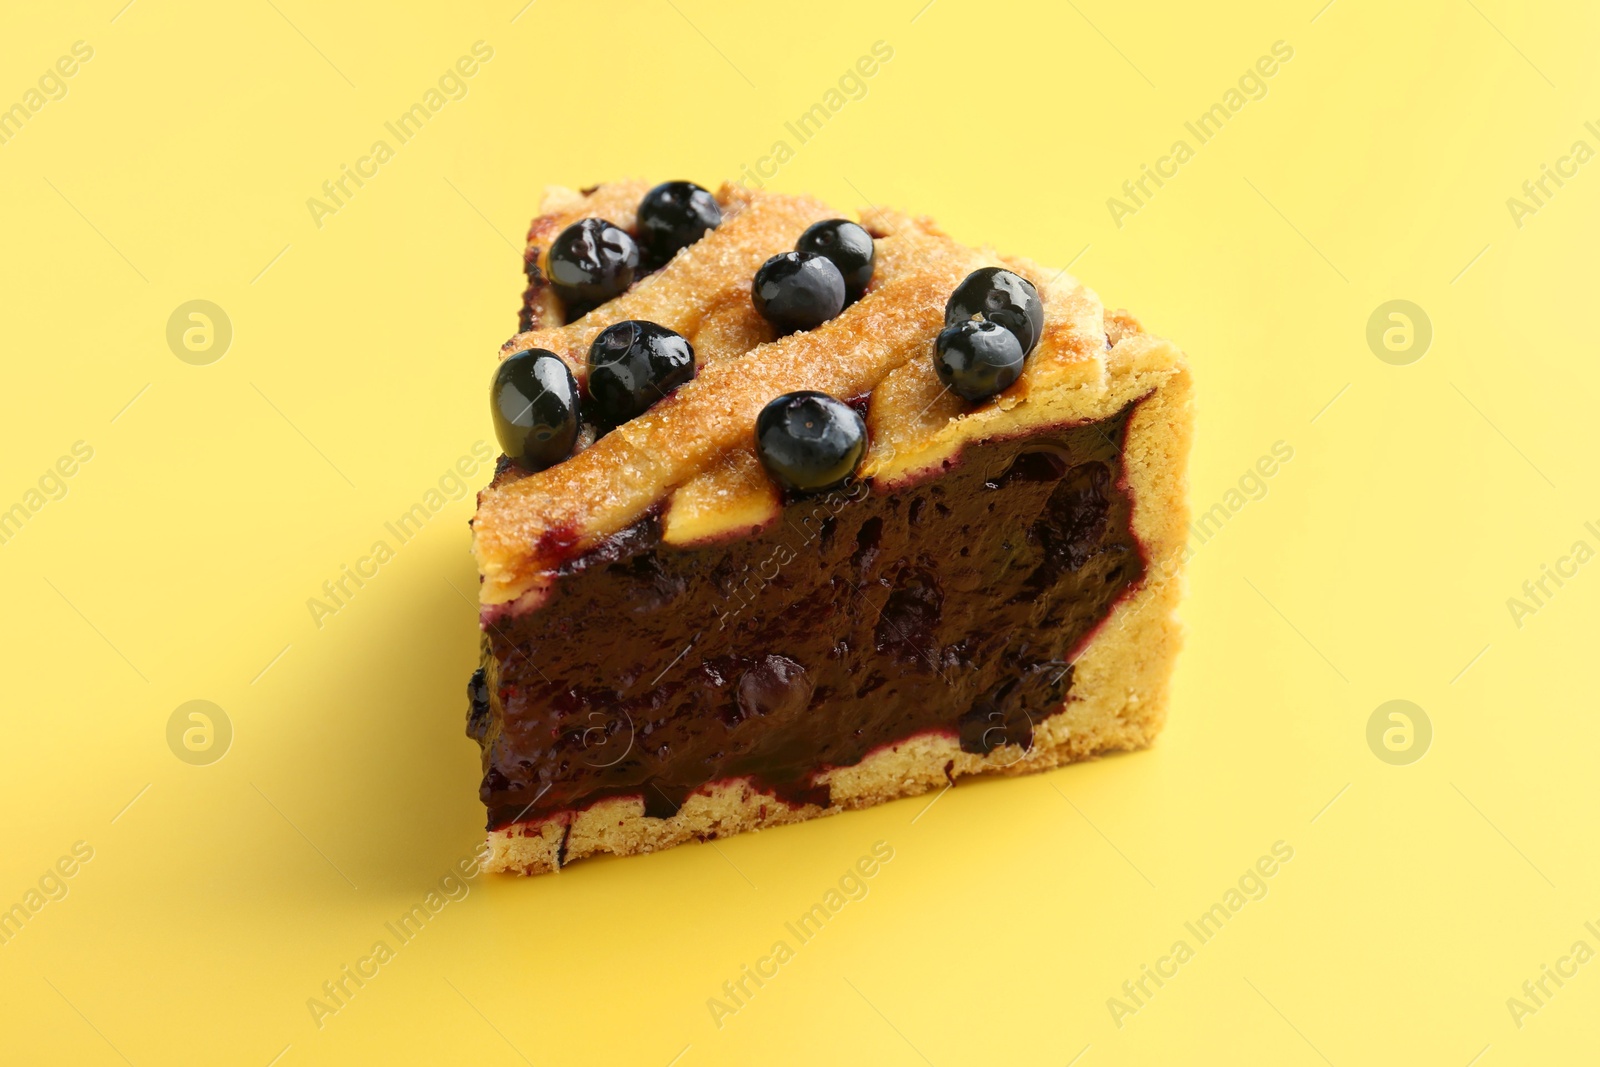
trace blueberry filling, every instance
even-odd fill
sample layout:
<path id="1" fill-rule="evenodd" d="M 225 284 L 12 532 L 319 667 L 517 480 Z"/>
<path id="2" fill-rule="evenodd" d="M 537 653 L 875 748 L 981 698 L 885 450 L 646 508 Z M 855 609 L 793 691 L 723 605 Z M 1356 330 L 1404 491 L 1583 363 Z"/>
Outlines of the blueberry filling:
<path id="1" fill-rule="evenodd" d="M 1145 574 L 1144 554 L 1130 527 L 1130 499 L 1121 479 L 1122 445 L 1132 405 L 1111 418 L 970 444 L 956 465 L 930 480 L 883 491 L 862 480 L 825 495 L 792 498 L 769 528 L 732 542 L 691 548 L 664 544 L 655 514 L 558 566 L 550 597 L 532 613 L 509 616 L 484 634 L 483 667 L 490 708 L 487 730 L 476 712 L 469 728 L 484 747 L 482 794 L 491 830 L 615 797 L 641 798 L 649 816 L 668 817 L 694 792 L 714 782 L 746 777 L 785 804 L 832 802 L 816 772 L 854 765 L 876 750 L 928 732 L 952 738 L 967 752 L 1027 751 L 1042 724 L 1071 698 L 1073 658 L 1114 606 Z"/>

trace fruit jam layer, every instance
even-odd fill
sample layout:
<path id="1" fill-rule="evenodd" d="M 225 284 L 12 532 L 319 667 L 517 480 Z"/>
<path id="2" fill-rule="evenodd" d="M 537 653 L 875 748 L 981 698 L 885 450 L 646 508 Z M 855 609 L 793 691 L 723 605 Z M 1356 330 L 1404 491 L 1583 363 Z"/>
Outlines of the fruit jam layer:
<path id="1" fill-rule="evenodd" d="M 609 797 L 642 796 L 648 816 L 669 817 L 693 792 L 710 783 L 744 777 L 788 804 L 830 803 L 818 772 L 857 763 L 874 750 L 932 730 L 957 738 L 966 752 L 985 753 L 1007 743 L 1031 747 L 1034 726 L 1062 708 L 1072 682 L 1072 658 L 1121 596 L 1144 577 L 1145 558 L 1130 528 L 1130 501 L 1122 480 L 1122 446 L 1131 406 L 1109 419 L 968 446 L 957 464 L 931 480 L 881 493 L 866 483 L 787 503 L 780 520 L 752 537 L 690 548 L 662 544 L 658 518 L 647 518 L 565 565 L 547 601 L 526 615 L 501 619 L 484 634 L 484 666 L 473 679 L 467 732 L 484 746 L 482 793 L 490 829 L 541 819 Z"/>

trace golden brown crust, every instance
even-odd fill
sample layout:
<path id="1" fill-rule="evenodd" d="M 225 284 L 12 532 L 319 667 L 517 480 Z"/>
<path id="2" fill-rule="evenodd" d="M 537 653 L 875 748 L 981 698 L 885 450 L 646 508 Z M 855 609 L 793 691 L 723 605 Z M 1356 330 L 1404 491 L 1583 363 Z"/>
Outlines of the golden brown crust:
<path id="1" fill-rule="evenodd" d="M 563 357 L 581 375 L 588 345 L 606 322 L 643 317 L 691 337 L 700 367 L 696 378 L 650 410 L 611 432 L 592 447 L 551 468 L 482 493 L 474 531 L 474 549 L 483 579 L 480 598 L 489 606 L 539 592 L 561 557 L 615 533 L 733 450 L 749 445 L 756 416 L 769 399 L 790 391 L 809 388 L 848 398 L 871 393 L 888 371 L 927 354 L 951 290 L 966 274 L 987 262 L 981 254 L 916 228 L 898 230 L 881 242 L 873 285 L 864 297 L 828 324 L 738 354 L 713 350 L 694 340 L 707 293 L 721 294 L 738 287 L 746 304 L 751 276 L 765 258 L 791 245 L 807 224 L 830 216 L 827 207 L 799 198 L 749 194 L 755 199 L 740 215 L 677 256 L 662 272 L 574 324 L 515 337 L 504 351 L 543 347 Z"/>
<path id="2" fill-rule="evenodd" d="M 721 225 L 678 254 L 660 270 L 642 279 L 626 292 L 565 326 L 561 315 L 540 315 L 537 324 L 513 337 L 502 346 L 501 357 L 530 348 L 544 348 L 564 357 L 580 380 L 586 372 L 585 359 L 589 345 L 604 326 L 626 319 L 646 318 L 686 336 L 693 344 L 707 319 L 726 332 L 730 318 L 742 320 L 750 332 L 733 332 L 727 348 L 714 348 L 707 359 L 741 354 L 751 346 L 730 347 L 756 335 L 759 342 L 772 339 L 770 330 L 752 307 L 748 290 L 755 271 L 770 256 L 791 247 L 806 227 L 831 215 L 826 206 L 810 198 L 775 196 L 725 184 L 716 195 L 724 215 Z M 649 188 L 642 183 L 622 183 L 615 198 L 605 196 L 614 187 L 603 186 L 568 210 L 540 217 L 530 232 L 530 252 L 536 231 L 542 236 L 535 263 L 542 270 L 547 264 L 548 242 L 570 223 L 585 217 L 604 217 L 626 228 L 632 226 L 637 200 Z M 632 198 L 625 212 L 615 205 L 627 196 Z M 603 215 L 599 209 L 609 203 L 612 209 Z"/>

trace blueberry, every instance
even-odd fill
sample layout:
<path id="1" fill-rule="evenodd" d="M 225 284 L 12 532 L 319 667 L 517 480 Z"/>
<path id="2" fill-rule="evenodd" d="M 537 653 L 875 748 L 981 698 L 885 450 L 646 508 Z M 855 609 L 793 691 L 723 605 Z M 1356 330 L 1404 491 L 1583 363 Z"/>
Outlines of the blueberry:
<path id="1" fill-rule="evenodd" d="M 627 232 L 602 219 L 585 218 L 564 229 L 550 247 L 548 255 L 548 275 L 554 289 L 569 305 L 592 306 L 609 300 L 625 291 L 633 283 L 639 262 L 638 247 Z"/>
<path id="2" fill-rule="evenodd" d="M 579 428 L 579 396 L 576 382 L 566 364 L 556 355 L 543 349 L 531 349 L 512 354 L 498 365 L 491 383 L 491 409 L 497 437 L 504 453 L 528 470 L 539 471 L 570 456 Z"/>
<path id="3" fill-rule="evenodd" d="M 770 475 L 785 489 L 802 492 L 815 492 L 838 487 L 853 475 L 866 449 L 867 437 L 865 422 L 852 407 L 822 392 L 798 391 L 777 397 L 766 405 L 755 422 L 756 454 Z"/>
<path id="4" fill-rule="evenodd" d="M 1024 366 L 1025 354 L 1015 335 L 999 323 L 981 320 L 965 320 L 946 327 L 936 337 L 934 363 L 940 381 L 968 402 L 980 401 L 996 394 L 1017 380 Z"/>
<path id="5" fill-rule="evenodd" d="M 845 283 L 847 300 L 853 302 L 859 299 L 872 280 L 875 251 L 872 236 L 859 224 L 843 219 L 831 219 L 813 224 L 801 236 L 795 246 L 797 251 L 819 254 L 828 258 L 840 271 Z"/>
<path id="6" fill-rule="evenodd" d="M 1011 332 L 1020 344 L 1024 355 L 1031 353 L 1041 337 L 1044 323 L 1043 304 L 1033 284 L 1015 273 L 1001 268 L 987 267 L 971 273 L 952 293 L 947 303 L 945 321 L 947 326 L 976 318 L 985 319 L 999 324 Z"/>
<path id="7" fill-rule="evenodd" d="M 641 414 L 669 393 L 695 376 L 694 348 L 682 336 L 656 323 L 640 320 L 625 320 L 608 327 L 595 338 L 588 353 L 588 390 L 600 418 L 609 425 L 618 425 Z"/>
<path id="8" fill-rule="evenodd" d="M 811 329 L 837 316 L 845 304 L 845 283 L 839 268 L 825 256 L 802 251 L 782 253 L 769 259 L 756 273 L 752 285 L 752 299 L 758 312 L 782 332 Z"/>
<path id="9" fill-rule="evenodd" d="M 637 225 L 638 239 L 646 261 L 654 267 L 668 262 L 678 250 L 696 242 L 707 232 L 717 227 L 721 220 L 721 208 L 711 193 L 699 185 L 685 181 L 671 181 L 656 186 L 645 195 L 637 208 Z"/>

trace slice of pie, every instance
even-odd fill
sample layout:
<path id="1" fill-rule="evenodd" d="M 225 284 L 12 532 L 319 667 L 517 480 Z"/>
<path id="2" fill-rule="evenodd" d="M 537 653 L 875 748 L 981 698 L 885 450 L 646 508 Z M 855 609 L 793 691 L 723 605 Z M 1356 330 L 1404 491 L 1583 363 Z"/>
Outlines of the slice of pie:
<path id="1" fill-rule="evenodd" d="M 521 405 L 495 400 L 511 441 L 471 525 L 481 580 L 482 666 L 471 682 L 468 733 L 481 744 L 492 870 L 541 873 L 598 853 L 631 854 L 783 824 L 943 788 L 965 774 L 1020 774 L 1150 743 L 1163 724 L 1179 631 L 1192 387 L 1183 354 L 1063 272 L 956 242 L 927 220 L 872 208 L 853 224 L 816 200 L 724 185 L 720 192 L 621 182 L 582 192 L 551 190 L 529 233 L 522 330 L 503 347 L 496 379 Z"/>

